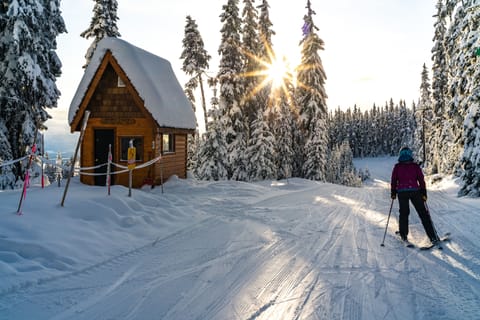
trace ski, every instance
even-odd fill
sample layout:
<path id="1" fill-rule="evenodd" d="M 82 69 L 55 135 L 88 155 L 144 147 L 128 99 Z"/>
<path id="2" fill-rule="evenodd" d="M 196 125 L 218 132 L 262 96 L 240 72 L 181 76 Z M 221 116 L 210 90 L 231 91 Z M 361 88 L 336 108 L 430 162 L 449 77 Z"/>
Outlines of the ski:
<path id="1" fill-rule="evenodd" d="M 405 247 L 410 248 L 414 248 L 415 246 L 415 245 L 407 240 L 401 240 L 403 243 Z"/>
<path id="2" fill-rule="evenodd" d="M 418 249 L 423 250 L 429 250 L 435 248 L 440 249 L 438 250 L 443 250 L 442 242 L 445 242 L 450 240 L 450 233 L 446 233 L 444 236 L 440 237 L 440 239 L 437 243 L 424 246 L 423 246 Z"/>
<path id="3" fill-rule="evenodd" d="M 401 239 L 399 231 L 396 231 L 395 233 L 398 238 L 402 243 L 405 247 L 410 248 L 414 248 L 415 246 L 414 244 L 407 240 L 405 240 Z"/>

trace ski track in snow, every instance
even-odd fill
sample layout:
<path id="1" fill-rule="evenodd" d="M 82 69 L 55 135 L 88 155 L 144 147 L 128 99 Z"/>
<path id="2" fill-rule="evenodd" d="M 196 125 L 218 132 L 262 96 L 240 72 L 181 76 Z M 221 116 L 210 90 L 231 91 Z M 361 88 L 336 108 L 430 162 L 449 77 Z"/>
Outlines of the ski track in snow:
<path id="1" fill-rule="evenodd" d="M 474 228 L 470 229 L 468 225 L 480 225 L 480 216 L 471 213 L 476 209 L 439 191 L 429 191 L 430 210 L 438 230 L 452 232 L 452 241 L 445 243 L 444 250 L 423 251 L 404 247 L 393 235 L 398 226 L 398 204 L 393 206 L 385 247 L 380 247 L 390 204 L 386 174 L 360 188 L 348 188 L 331 184 L 299 182 L 295 179 L 278 186 L 263 183 L 253 184 L 226 182 L 210 183 L 207 193 L 203 184 L 181 183 L 164 194 L 141 194 L 142 205 L 129 199 L 123 200 L 115 210 L 125 206 L 155 214 L 160 211 L 168 221 L 192 219 L 182 228 L 160 236 L 144 245 L 83 268 L 15 285 L 0 292 L 0 319 L 22 319 L 33 312 L 37 319 L 148 319 L 152 315 L 157 319 L 246 319 L 250 320 L 271 319 L 399 319 L 478 319 L 480 312 L 480 252 Z M 416 213 L 412 210 L 410 228 L 412 241 L 418 245 L 427 240 Z"/>

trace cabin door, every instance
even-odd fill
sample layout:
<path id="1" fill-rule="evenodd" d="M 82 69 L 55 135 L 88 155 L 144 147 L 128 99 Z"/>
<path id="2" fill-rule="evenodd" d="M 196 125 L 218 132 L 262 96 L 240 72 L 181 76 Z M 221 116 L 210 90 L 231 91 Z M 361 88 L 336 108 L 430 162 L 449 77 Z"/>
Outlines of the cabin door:
<path id="1" fill-rule="evenodd" d="M 94 131 L 95 147 L 94 145 L 95 166 L 109 162 L 108 161 L 108 157 L 109 145 L 111 146 L 112 157 L 114 154 L 114 139 L 115 137 L 113 129 L 96 129 Z M 95 175 L 95 185 L 102 186 L 106 186 L 106 175 Z M 101 167 L 94 170 L 95 174 L 105 174 L 107 171 L 107 165 Z M 112 181 L 111 184 L 113 184 L 114 178 L 113 174 L 111 177 Z M 111 160 L 114 161 L 114 159 Z"/>

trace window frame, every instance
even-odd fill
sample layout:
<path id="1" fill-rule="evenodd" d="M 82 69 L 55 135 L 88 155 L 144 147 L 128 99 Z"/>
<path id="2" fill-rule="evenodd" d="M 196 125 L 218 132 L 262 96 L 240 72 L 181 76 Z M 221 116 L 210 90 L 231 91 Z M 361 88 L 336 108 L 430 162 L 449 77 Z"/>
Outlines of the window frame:
<path id="1" fill-rule="evenodd" d="M 162 155 L 175 154 L 175 134 L 171 133 L 162 133 L 161 136 L 161 151 Z M 167 145 L 167 150 L 165 144 L 165 140 L 166 136 L 168 140 Z"/>

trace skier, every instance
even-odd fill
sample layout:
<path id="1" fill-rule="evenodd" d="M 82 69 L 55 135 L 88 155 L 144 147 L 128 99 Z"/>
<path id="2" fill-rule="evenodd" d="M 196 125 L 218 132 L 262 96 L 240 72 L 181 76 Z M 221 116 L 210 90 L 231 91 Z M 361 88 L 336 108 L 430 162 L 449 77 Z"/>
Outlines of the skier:
<path id="1" fill-rule="evenodd" d="M 391 197 L 393 201 L 398 195 L 399 207 L 399 233 L 403 241 L 408 241 L 408 219 L 410 211 L 409 204 L 410 200 L 417 211 L 427 235 L 432 243 L 436 244 L 439 240 L 435 230 L 429 213 L 424 202 L 427 200 L 427 195 L 426 186 L 423 173 L 419 165 L 413 161 L 412 150 L 407 147 L 402 147 L 399 153 L 398 163 L 393 168 L 391 179 Z"/>

